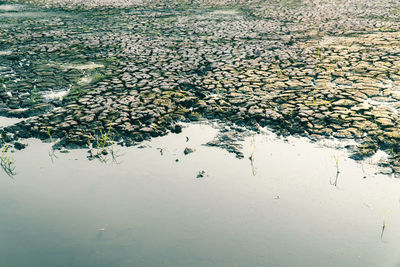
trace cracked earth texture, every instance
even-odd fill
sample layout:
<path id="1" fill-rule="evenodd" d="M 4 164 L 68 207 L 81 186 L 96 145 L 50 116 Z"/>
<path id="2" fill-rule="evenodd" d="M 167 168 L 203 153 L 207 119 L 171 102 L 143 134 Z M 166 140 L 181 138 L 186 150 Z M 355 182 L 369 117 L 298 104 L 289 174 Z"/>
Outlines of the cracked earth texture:
<path id="1" fill-rule="evenodd" d="M 57 0 L 41 1 L 0 1 L 0 115 L 25 119 L 17 124 L 1 129 L 3 143 L 18 143 L 25 138 L 34 137 L 43 139 L 58 138 L 58 147 L 87 147 L 96 143 L 102 134 L 109 132 L 118 144 L 130 146 L 152 137 L 180 131 L 179 122 L 217 119 L 224 123 L 246 127 L 252 131 L 267 126 L 283 135 L 297 134 L 314 139 L 331 137 L 356 139 L 360 146 L 349 147 L 355 160 L 370 156 L 380 149 L 390 154 L 388 165 L 396 173 L 400 173 L 400 5 L 399 1 L 339 0 L 327 1 L 225 0 L 163 1 Z"/>

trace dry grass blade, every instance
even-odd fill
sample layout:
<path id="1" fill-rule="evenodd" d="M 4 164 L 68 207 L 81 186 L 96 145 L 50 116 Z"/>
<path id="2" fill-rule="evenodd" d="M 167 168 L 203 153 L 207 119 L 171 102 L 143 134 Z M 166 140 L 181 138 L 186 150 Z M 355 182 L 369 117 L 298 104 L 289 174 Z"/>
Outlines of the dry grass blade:
<path id="1" fill-rule="evenodd" d="M 339 166 L 339 158 L 336 156 L 334 156 L 335 163 L 336 169 L 336 176 L 334 181 L 333 182 L 331 178 L 330 183 L 330 184 L 336 186 L 337 186 L 338 178 L 340 173 Z"/>

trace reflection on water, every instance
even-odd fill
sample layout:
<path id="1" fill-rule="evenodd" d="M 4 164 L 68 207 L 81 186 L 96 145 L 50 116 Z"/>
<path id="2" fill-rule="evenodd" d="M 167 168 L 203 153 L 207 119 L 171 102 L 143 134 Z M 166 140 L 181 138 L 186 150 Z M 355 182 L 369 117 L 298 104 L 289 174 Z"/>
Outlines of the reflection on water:
<path id="1" fill-rule="evenodd" d="M 87 161 L 87 151 L 78 150 L 62 154 L 52 163 L 47 154 L 50 145 L 31 140 L 28 148 L 15 154 L 17 169 L 15 180 L 11 180 L 3 173 L 0 178 L 0 266 L 240 266 L 399 266 L 400 224 L 399 181 L 388 176 L 368 174 L 365 180 L 362 166 L 347 158 L 343 151 L 321 147 L 302 139 L 281 140 L 270 133 L 247 138 L 243 143 L 245 158 L 241 160 L 221 149 L 201 145 L 215 138 L 216 130 L 206 125 L 192 125 L 180 134 L 173 134 L 146 142 L 141 146 L 122 149 L 122 164 L 104 164 L 97 160 Z M 333 156 L 337 156 L 340 169 L 340 181 L 336 187 L 330 184 L 331 177 L 336 175 L 336 164 Z M 196 149 L 192 154 L 183 154 L 186 147 Z M 254 176 L 250 162 L 257 171 Z M 203 177 L 197 178 L 199 172 L 204 172 Z"/>

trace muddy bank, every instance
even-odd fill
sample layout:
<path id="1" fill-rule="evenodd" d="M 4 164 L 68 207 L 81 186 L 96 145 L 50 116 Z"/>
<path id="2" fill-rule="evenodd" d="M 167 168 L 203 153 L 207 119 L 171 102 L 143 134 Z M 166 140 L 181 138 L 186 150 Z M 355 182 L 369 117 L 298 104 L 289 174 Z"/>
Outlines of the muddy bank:
<path id="1" fill-rule="evenodd" d="M 71 148 L 97 146 L 102 139 L 105 145 L 115 142 L 121 145 L 130 146 L 154 137 L 180 131 L 179 122 L 212 119 L 258 131 L 260 127 L 267 126 L 283 135 L 299 134 L 315 140 L 330 137 L 356 139 L 360 145 L 349 147 L 353 158 L 360 159 L 370 156 L 380 149 L 391 155 L 389 166 L 395 172 L 400 172 L 399 119 L 398 115 L 400 94 L 399 24 L 397 17 L 400 3 L 392 1 L 372 5 L 369 1 L 332 1 L 328 3 L 317 1 L 241 1 L 233 3 L 226 1 L 113 1 L 112 8 L 107 1 L 78 1 L 21 1 L 17 4 L 0 3 L 0 116 L 24 118 L 23 122 L 2 129 L 2 143 L 9 143 L 29 137 L 58 140 L 56 146 Z"/>

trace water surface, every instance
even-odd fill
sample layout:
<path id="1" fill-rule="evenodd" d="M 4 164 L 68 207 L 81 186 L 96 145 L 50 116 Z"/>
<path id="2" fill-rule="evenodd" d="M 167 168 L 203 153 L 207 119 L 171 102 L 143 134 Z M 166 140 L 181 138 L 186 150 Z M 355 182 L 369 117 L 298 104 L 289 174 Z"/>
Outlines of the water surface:
<path id="1" fill-rule="evenodd" d="M 17 166 L 17 174 L 14 181 L 2 173 L 0 179 L 0 266 L 400 266 L 399 198 L 400 185 L 398 180 L 389 176 L 375 175 L 373 165 L 355 163 L 341 150 L 321 147 L 306 140 L 293 138 L 286 140 L 278 138 L 271 133 L 247 138 L 244 144 L 245 159 L 241 160 L 219 148 L 201 146 L 213 138 L 218 131 L 206 125 L 192 125 L 181 133 L 157 138 L 138 147 L 118 149 L 120 164 L 86 160 L 87 151 L 77 150 L 65 154 L 57 152 L 53 163 L 49 155 L 50 145 L 31 140 L 27 149 L 14 154 Z M 336 186 L 331 184 L 336 175 L 336 166 L 333 155 L 339 159 L 340 172 Z M 183 155 L 184 147 L 197 149 L 194 153 Z M 382 239 L 381 234 L 384 217 L 386 226 Z M 204 171 L 204 178 L 197 178 L 199 171 Z M 248 157 L 253 154 L 253 169 Z"/>

